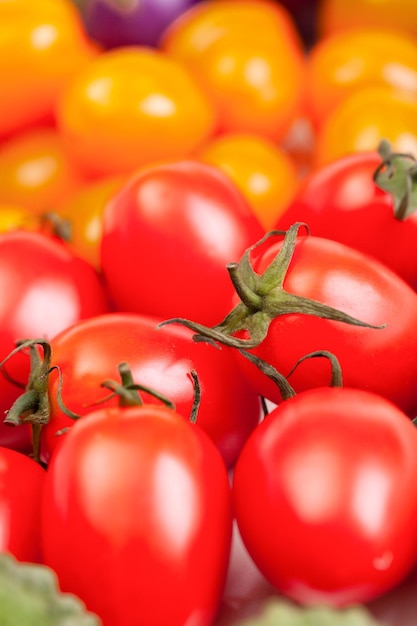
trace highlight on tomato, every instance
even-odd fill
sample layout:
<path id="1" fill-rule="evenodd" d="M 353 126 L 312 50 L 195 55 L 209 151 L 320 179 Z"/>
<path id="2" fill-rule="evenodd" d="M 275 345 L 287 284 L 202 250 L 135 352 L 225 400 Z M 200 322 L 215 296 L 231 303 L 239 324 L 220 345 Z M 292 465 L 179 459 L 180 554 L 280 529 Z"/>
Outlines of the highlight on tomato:
<path id="1" fill-rule="evenodd" d="M 305 61 L 303 44 L 292 17 L 285 7 L 269 0 L 237 2 L 233 0 L 222 0 L 222 2 L 203 2 L 190 9 L 171 24 L 161 37 L 160 48 L 170 56 L 185 64 L 216 109 L 219 121 L 218 128 L 219 132 L 256 132 L 275 141 L 282 140 L 300 113 L 303 97 Z"/>
<path id="2" fill-rule="evenodd" d="M 195 156 L 205 162 L 218 167 L 229 176 L 246 198 L 250 206 L 266 231 L 271 229 L 278 218 L 293 198 L 299 185 L 299 177 L 296 163 L 288 152 L 264 136 L 252 133 L 234 133 L 230 132 L 217 136 L 210 140 L 198 150 Z"/>
<path id="3" fill-rule="evenodd" d="M 42 542 L 45 564 L 53 568 L 63 591 L 74 593 L 101 618 L 104 626 L 129 626 L 133 623 L 211 626 L 217 614 L 223 593 L 230 551 L 232 520 L 231 493 L 225 465 L 216 447 L 201 429 L 167 407 L 145 405 L 133 407 L 98 408 L 73 426 L 48 467 L 42 507 Z"/>
<path id="4" fill-rule="evenodd" d="M 352 606 L 380 597 L 405 579 L 417 562 L 417 538 L 415 532 L 415 518 L 417 511 L 417 490 L 415 478 L 417 467 L 417 431 L 410 419 L 391 402 L 366 390 L 326 387 L 305 391 L 279 405 L 259 424 L 246 443 L 235 467 L 233 479 L 233 502 L 237 523 L 246 548 L 262 573 L 279 592 L 303 605 Z"/>
<path id="5" fill-rule="evenodd" d="M 214 132 L 217 123 L 216 114 L 212 105 L 194 78 L 181 63 L 159 50 L 143 46 L 127 46 L 103 52 L 85 66 L 68 82 L 56 109 L 57 126 L 72 159 L 86 174 L 95 177 L 131 173 L 140 166 L 162 159 L 182 157 L 191 153 Z"/>

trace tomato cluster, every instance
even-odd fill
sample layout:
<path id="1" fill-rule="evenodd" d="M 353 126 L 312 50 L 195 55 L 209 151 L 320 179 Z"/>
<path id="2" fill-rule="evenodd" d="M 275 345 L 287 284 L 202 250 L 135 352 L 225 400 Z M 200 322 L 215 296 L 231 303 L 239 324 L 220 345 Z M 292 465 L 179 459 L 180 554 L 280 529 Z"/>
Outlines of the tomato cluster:
<path id="1" fill-rule="evenodd" d="M 6 86 L 0 104 L 0 406 L 0 551 L 53 570 L 61 591 L 76 595 L 104 626 L 233 626 L 257 609 L 264 596 L 282 597 L 302 607 L 324 606 L 341 613 L 359 604 L 391 626 L 414 624 L 396 597 L 417 572 L 417 431 L 415 426 L 417 407 L 417 35 L 413 0 L 383 0 L 377 13 L 371 0 L 145 0 L 139 3 L 104 0 L 3 0 L 0 4 L 0 78 Z"/>

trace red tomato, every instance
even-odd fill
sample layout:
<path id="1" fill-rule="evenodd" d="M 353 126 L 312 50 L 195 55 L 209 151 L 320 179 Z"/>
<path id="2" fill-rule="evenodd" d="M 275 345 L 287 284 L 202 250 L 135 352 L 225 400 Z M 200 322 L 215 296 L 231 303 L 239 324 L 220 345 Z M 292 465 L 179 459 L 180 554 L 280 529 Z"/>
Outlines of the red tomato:
<path id="1" fill-rule="evenodd" d="M 110 202 L 105 208 L 101 248 L 101 267 L 115 306 L 118 310 L 152 314 L 162 317 L 181 316 L 198 319 L 204 323 L 213 323 L 227 312 L 233 289 L 225 268 L 228 262 L 238 260 L 245 249 L 263 235 L 263 230 L 244 198 L 226 175 L 213 166 L 190 160 L 175 160 L 139 170 Z"/>
<path id="2" fill-rule="evenodd" d="M 298 193 L 290 205 L 277 221 L 274 228 L 285 230 L 296 222 L 306 222 L 313 235 L 336 240 L 374 256 L 398 273 L 408 283 L 417 291 L 417 258 L 415 253 L 417 242 L 417 213 L 408 211 L 412 206 L 405 206 L 406 213 L 402 220 L 400 214 L 401 206 L 397 208 L 394 196 L 378 187 L 373 178 L 374 174 L 381 165 L 383 159 L 375 152 L 364 152 L 347 155 L 313 172 L 304 180 Z M 406 195 L 406 183 L 402 189 L 404 196 L 398 195 L 399 200 Z M 395 165 L 395 160 L 391 159 L 393 167 L 400 171 Z M 407 165 L 412 166 L 414 162 L 410 160 Z"/>
<path id="3" fill-rule="evenodd" d="M 73 412 L 83 415 L 91 411 L 92 405 L 108 396 L 110 392 L 99 385 L 107 379 L 119 380 L 117 367 L 122 361 L 129 364 L 133 379 L 137 383 L 158 391 L 175 404 L 176 411 L 186 419 L 190 418 L 194 397 L 194 389 L 190 372 L 195 369 L 199 380 L 201 399 L 198 415 L 198 424 L 213 440 L 228 465 L 234 462 L 244 442 L 260 419 L 260 405 L 258 397 L 248 386 L 228 349 L 219 351 L 210 346 L 193 342 L 189 330 L 175 326 L 167 326 L 157 329 L 158 319 L 140 315 L 111 313 L 83 321 L 60 333 L 51 341 L 52 365 L 59 367 L 62 377 L 62 394 L 64 402 Z M 58 377 L 54 372 L 49 377 L 49 391 L 51 406 L 51 419 L 42 431 L 44 459 L 48 459 L 62 437 L 57 437 L 56 432 L 73 425 L 73 420 L 64 414 L 57 403 Z M 143 392 L 143 399 L 146 403 L 158 401 Z M 105 402 L 105 406 L 117 405 L 117 398 Z"/>
<path id="4" fill-rule="evenodd" d="M 39 232 L 22 230 L 0 234 L 0 283 L 2 287 L 2 296 L 0 304 L 0 360 L 4 359 L 13 349 L 17 340 L 40 337 L 51 339 L 53 336 L 78 320 L 102 313 L 108 310 L 105 291 L 98 275 L 92 267 L 69 251 L 62 242 Z M 29 431 L 25 426 L 13 428 L 0 422 L 0 445 L 27 450 L 30 443 Z M 29 359 L 20 353 L 6 362 L 5 369 L 14 379 L 25 385 L 28 379 L 29 369 Z M 9 409 L 21 390 L 0 374 L 0 414 Z"/>
<path id="5" fill-rule="evenodd" d="M 236 519 L 247 549 L 262 572 L 277 589 L 299 602 L 337 605 L 358 604 L 381 595 L 401 581 L 417 562 L 417 536 L 415 532 L 415 522 L 417 511 L 417 432 L 414 425 L 399 409 L 383 398 L 365 391 L 342 388 L 320 388 L 304 392 L 286 401 L 270 413 L 249 438 L 240 456 L 234 471 L 233 492 Z"/>
<path id="6" fill-rule="evenodd" d="M 8 552 L 14 555 L 20 561 L 41 562 L 41 502 L 45 476 L 45 470 L 33 460 L 27 456 L 11 449 L 0 447 L 0 552 Z"/>
<path id="7" fill-rule="evenodd" d="M 342 369 L 344 386 L 371 390 L 391 400 L 406 412 L 413 412 L 417 405 L 417 338 L 414 327 L 417 316 L 417 293 L 395 273 L 375 259 L 341 243 L 318 237 L 297 235 L 298 224 L 293 226 L 283 240 L 271 237 L 254 252 L 251 265 L 246 260 L 234 268 L 236 287 L 241 299 L 225 321 L 210 329 L 191 324 L 201 334 L 222 342 L 239 341 L 234 335 L 240 334 L 240 347 L 248 347 L 251 353 L 274 367 L 284 376 L 288 376 L 299 360 L 312 352 L 327 351 L 336 356 Z M 290 383 L 297 392 L 313 387 L 330 385 L 331 369 L 327 358 L 311 358 L 303 361 L 290 376 Z M 281 402 L 281 394 L 277 385 L 257 367 L 238 353 L 237 358 L 247 376 L 259 394 L 277 403 Z M 338 317 L 339 313 L 350 316 L 350 323 Z M 352 324 L 352 318 L 367 325 Z M 333 310 L 319 310 L 324 304 Z M 249 337 L 253 343 L 245 343 Z"/>
<path id="8" fill-rule="evenodd" d="M 43 543 L 45 562 L 57 572 L 61 589 L 77 594 L 103 621 L 103 626 L 132 626 L 138 624 L 184 626 L 210 626 L 218 609 L 224 586 L 230 549 L 232 517 L 230 487 L 225 466 L 218 451 L 202 430 L 168 408 L 148 405 L 142 407 L 102 409 L 77 422 L 66 437 L 48 469 L 43 500 Z"/>

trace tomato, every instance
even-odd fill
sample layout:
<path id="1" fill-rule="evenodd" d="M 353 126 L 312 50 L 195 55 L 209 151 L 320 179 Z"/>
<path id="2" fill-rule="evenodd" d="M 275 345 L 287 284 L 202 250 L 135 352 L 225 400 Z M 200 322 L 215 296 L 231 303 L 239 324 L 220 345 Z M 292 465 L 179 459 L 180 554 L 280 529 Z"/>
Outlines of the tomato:
<path id="1" fill-rule="evenodd" d="M 70 223 L 70 236 L 67 242 L 68 247 L 98 270 L 100 270 L 100 248 L 102 233 L 102 217 L 106 205 L 116 193 L 125 181 L 125 177 L 119 176 L 108 176 L 84 184 L 67 198 L 54 205 L 54 212 Z"/>
<path id="2" fill-rule="evenodd" d="M 382 163 L 382 157 L 375 151 L 346 155 L 311 173 L 303 182 L 293 201 L 277 221 L 273 228 L 285 230 L 296 222 L 306 222 L 313 235 L 336 240 L 376 257 L 396 272 L 417 291 L 417 261 L 415 253 L 417 238 L 417 214 L 411 211 L 402 218 L 395 196 L 380 188 L 374 181 L 374 175 Z M 410 159 L 410 167 L 415 162 Z M 394 166 L 395 156 L 391 160 Z"/>
<path id="3" fill-rule="evenodd" d="M 315 126 L 320 127 L 340 103 L 356 91 L 364 87 L 389 86 L 395 91 L 409 93 L 414 99 L 417 93 L 417 42 L 413 36 L 387 28 L 383 28 L 359 26 L 318 40 L 309 51 L 306 72 L 306 109 Z M 371 114 L 374 115 L 378 112 L 368 104 Z"/>
<path id="4" fill-rule="evenodd" d="M 80 5 L 85 25 L 90 37 L 98 42 L 106 48 L 120 47 L 126 45 L 141 45 L 156 46 L 165 28 L 180 15 L 192 6 L 202 0 L 166 0 L 162 3 L 158 0 L 143 0 L 139 2 L 108 2 L 108 0 L 83 0 Z"/>
<path id="5" fill-rule="evenodd" d="M 339 606 L 361 603 L 381 595 L 398 584 L 417 562 L 417 539 L 414 528 L 417 509 L 417 490 L 415 478 L 417 467 L 417 433 L 414 425 L 398 408 L 380 396 L 365 391 L 345 388 L 316 388 L 302 393 L 284 402 L 267 416 L 248 439 L 235 467 L 233 483 L 233 496 L 235 515 L 244 543 L 260 570 L 279 591 L 303 604 L 321 604 Z"/>
<path id="6" fill-rule="evenodd" d="M 390 141 L 395 152 L 410 153 L 417 157 L 417 101 L 415 97 L 393 90 L 389 87 L 383 85 L 375 87 L 364 87 L 356 91 L 346 98 L 336 107 L 323 124 L 316 136 L 316 143 L 313 156 L 313 167 L 318 168 L 350 153 L 374 150 L 383 138 Z"/>
<path id="7" fill-rule="evenodd" d="M 70 252 L 63 243 L 45 234 L 34 231 L 16 230 L 0 234 L 0 283 L 2 287 L 2 295 L 0 307 L 0 359 L 2 360 L 15 348 L 15 342 L 22 339 L 40 337 L 51 338 L 63 329 L 81 319 L 102 313 L 108 310 L 107 296 L 101 280 L 93 268 Z M 31 442 L 29 429 L 24 425 L 13 428 L 0 423 L 0 445 L 26 450 L 30 450 Z M 18 354 L 5 363 L 5 369 L 13 379 L 24 385 L 28 382 L 29 360 L 24 354 Z M 0 374 L 0 413 L 9 409 L 21 390 L 4 376 Z"/>
<path id="8" fill-rule="evenodd" d="M 89 175 L 97 176 L 116 175 L 129 173 L 141 165 L 157 160 L 187 155 L 215 132 L 216 117 L 212 106 L 191 75 L 179 62 L 160 51 L 143 46 L 129 46 L 104 52 L 88 64 L 69 82 L 57 106 L 57 125 L 70 154 L 79 167 Z"/>
<path id="9" fill-rule="evenodd" d="M 83 178 L 69 159 L 64 149 L 62 140 L 56 129 L 49 127 L 41 127 L 28 130 L 14 135 L 0 146 L 0 202 L 5 203 L 18 204 L 39 213 L 51 210 L 57 202 L 61 202 L 83 184 Z"/>
<path id="10" fill-rule="evenodd" d="M 0 4 L 0 81 L 8 88 L 3 90 L 0 106 L 0 137 L 8 136 L 15 132 L 53 118 L 55 102 L 68 80 L 93 58 L 98 54 L 97 48 L 87 37 L 82 24 L 81 18 L 76 8 L 66 0 L 41 0 L 35 4 L 30 0 L 3 0 Z"/>
<path id="11" fill-rule="evenodd" d="M 417 312 L 417 293 L 395 273 L 379 261 L 339 242 L 311 235 L 301 235 L 297 223 L 288 230 L 284 239 L 271 236 L 248 255 L 232 268 L 236 289 L 235 306 L 224 321 L 210 329 L 192 322 L 190 326 L 202 336 L 246 350 L 272 366 L 283 376 L 288 376 L 294 391 L 300 392 L 310 388 L 329 385 L 331 380 L 331 368 L 328 357 L 306 359 L 289 375 L 300 359 L 311 353 L 326 351 L 335 355 L 341 366 L 344 386 L 372 391 L 392 401 L 411 415 L 417 406 L 417 338 L 413 330 Z M 278 404 L 283 399 L 278 385 L 249 360 L 236 353 L 236 357 L 248 379 L 260 395 Z"/>
<path id="12" fill-rule="evenodd" d="M 321 37 L 331 33 L 360 26 L 372 28 L 376 26 L 402 31 L 417 36 L 417 6 L 414 0 L 377 0 L 350 0 L 347 4 L 346 0 L 320 0 L 317 6 L 316 18 L 318 34 Z"/>
<path id="13" fill-rule="evenodd" d="M 285 8 L 274 2 L 254 0 L 239 2 L 232 0 L 222 0 L 222 2 L 204 2 L 187 11 L 167 28 L 160 41 L 160 47 L 168 54 L 186 65 L 216 108 L 219 118 L 219 130 L 223 132 L 231 131 L 260 133 L 274 141 L 281 141 L 300 112 L 303 96 L 305 63 L 303 46 L 292 18 Z"/>
<path id="14" fill-rule="evenodd" d="M 209 435 L 220 451 L 227 465 L 231 465 L 235 461 L 244 442 L 260 419 L 260 403 L 257 395 L 248 386 L 228 349 L 219 351 L 210 346 L 194 343 L 188 330 L 175 326 L 156 327 L 161 320 L 150 316 L 122 313 L 109 313 L 82 321 L 61 332 L 51 340 L 52 366 L 58 366 L 61 374 L 63 401 L 70 410 L 80 415 L 90 412 L 96 402 L 102 402 L 110 393 L 100 385 L 106 380 L 119 380 L 118 365 L 123 362 L 128 362 L 134 382 L 157 391 L 174 403 L 177 412 L 186 419 L 190 419 L 194 398 L 194 388 L 190 373 L 196 371 L 198 378 L 201 397 L 197 420 L 200 427 Z M 58 403 L 58 390 L 59 378 L 56 372 L 49 374 L 49 394 L 51 406 L 50 420 L 42 429 L 43 457 L 48 460 L 63 436 L 56 436 L 57 431 L 73 426 L 73 420 L 64 414 Z M 144 403 L 158 402 L 146 393 L 142 393 Z M 102 406 L 114 406 L 118 401 L 114 397 Z"/>
<path id="15" fill-rule="evenodd" d="M 203 431 L 168 408 L 148 405 L 142 407 L 99 409 L 78 421 L 66 436 L 47 472 L 43 503 L 43 539 L 44 561 L 56 571 L 61 589 L 77 594 L 103 621 L 103 626 L 132 626 L 136 624 L 182 626 L 187 623 L 197 626 L 210 626 L 218 609 L 223 590 L 230 549 L 232 513 L 230 489 L 226 469 L 218 451 Z"/>
<path id="16" fill-rule="evenodd" d="M 298 186 L 298 175 L 296 163 L 286 151 L 276 144 L 261 135 L 245 133 L 226 133 L 212 139 L 198 151 L 196 156 L 205 162 L 218 167 L 228 175 L 246 198 L 265 230 L 270 230 L 278 217 L 287 206 L 293 197 Z"/>
<path id="17" fill-rule="evenodd" d="M 8 552 L 20 561 L 41 562 L 41 502 L 45 476 L 45 470 L 31 458 L 19 452 L 0 446 L 0 552 Z"/>
<path id="18" fill-rule="evenodd" d="M 180 316 L 200 319 L 204 323 L 213 323 L 227 312 L 233 290 L 225 268 L 228 262 L 238 259 L 246 248 L 263 235 L 264 231 L 243 197 L 227 176 L 214 167 L 197 161 L 180 159 L 143 168 L 133 175 L 106 207 L 104 212 L 101 248 L 101 267 L 114 305 L 117 310 L 157 315 L 162 318 Z"/>

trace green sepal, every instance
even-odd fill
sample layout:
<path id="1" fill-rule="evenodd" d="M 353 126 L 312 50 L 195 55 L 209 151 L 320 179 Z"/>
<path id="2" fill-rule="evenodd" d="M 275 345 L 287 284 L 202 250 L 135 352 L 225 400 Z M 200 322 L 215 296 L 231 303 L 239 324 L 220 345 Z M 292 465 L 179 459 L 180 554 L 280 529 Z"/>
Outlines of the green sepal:
<path id="1" fill-rule="evenodd" d="M 0 557 L 0 625 L 5 626 L 101 626 L 102 622 L 98 617 L 87 611 L 81 600 L 74 595 L 60 592 L 55 574 L 52 569 L 43 565 L 21 563 L 8 553 L 2 553 Z"/>
<path id="2" fill-rule="evenodd" d="M 266 601 L 262 607 L 259 614 L 255 617 L 246 618 L 237 622 L 235 626 L 384 626 L 380 622 L 376 621 L 369 611 L 363 607 L 359 606 L 346 609 L 334 609 L 327 607 L 320 606 L 312 607 L 301 607 L 288 601 L 274 598 Z"/>
<path id="3" fill-rule="evenodd" d="M 417 210 L 417 162 L 413 155 L 392 152 L 390 143 L 386 140 L 382 140 L 379 146 L 378 151 L 382 160 L 374 174 L 374 181 L 377 186 L 384 191 L 391 194 L 394 207 L 394 217 L 402 222 Z"/>

